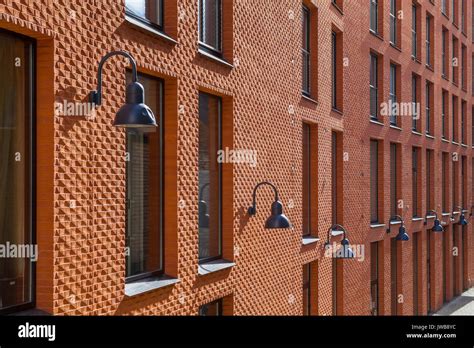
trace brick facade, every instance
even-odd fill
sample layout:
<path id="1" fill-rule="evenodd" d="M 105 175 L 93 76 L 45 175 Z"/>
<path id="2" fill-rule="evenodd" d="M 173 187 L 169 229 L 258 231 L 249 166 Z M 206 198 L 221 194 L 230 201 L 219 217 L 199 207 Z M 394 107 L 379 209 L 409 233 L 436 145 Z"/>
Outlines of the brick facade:
<path id="1" fill-rule="evenodd" d="M 441 215 L 441 154 L 456 152 L 466 157 L 467 169 L 466 206 L 469 210 L 473 197 L 471 57 L 473 53 L 471 24 L 472 2 L 467 0 L 466 35 L 440 12 L 439 1 L 418 1 L 421 16 L 419 62 L 411 58 L 411 2 L 397 1 L 404 14 L 400 29 L 400 50 L 389 44 L 389 0 L 381 0 L 380 36 L 369 33 L 369 1 L 341 0 L 338 8 L 328 0 L 304 1 L 316 19 L 311 44 L 314 60 L 311 97 L 302 97 L 301 20 L 301 0 L 223 0 L 223 57 L 232 67 L 198 53 L 198 1 L 165 0 L 164 29 L 167 39 L 126 22 L 124 1 L 59 1 L 1 0 L 0 5 L 0 28 L 36 39 L 36 76 L 37 190 L 36 236 L 40 251 L 36 274 L 36 307 L 57 315 L 196 315 L 200 306 L 223 297 L 223 313 L 237 315 L 302 315 L 303 264 L 311 263 L 312 315 L 370 315 L 370 242 L 379 241 L 380 314 L 389 315 L 391 302 L 390 239 L 396 235 L 397 225 L 387 234 L 390 211 L 390 142 L 401 143 L 400 196 L 404 204 L 401 210 L 411 241 L 398 243 L 398 292 L 405 299 L 398 306 L 397 314 L 413 314 L 413 233 L 419 232 L 419 314 L 426 314 L 426 227 L 422 220 L 412 220 L 411 146 L 421 148 L 421 213 L 426 213 L 426 149 L 434 150 L 433 202 Z M 112 126 L 113 117 L 125 99 L 126 61 L 115 57 L 104 66 L 103 102 L 94 118 L 54 116 L 54 102 L 87 100 L 88 92 L 96 88 L 97 63 L 108 51 L 120 49 L 130 52 L 136 59 L 140 72 L 164 79 L 164 142 L 164 273 L 180 280 L 177 284 L 136 296 L 125 297 L 125 132 Z M 223 164 L 223 258 L 235 262 L 235 267 L 203 276 L 198 274 L 198 114 L 199 90 L 222 97 L 223 148 L 257 150 L 258 162 L 256 168 L 243 164 Z M 421 130 L 424 130 L 425 81 L 429 80 L 434 87 L 433 138 L 411 132 L 411 119 L 401 117 L 401 130 L 389 126 L 388 117 L 381 117 L 381 123 L 369 122 L 369 52 L 379 55 L 381 102 L 388 99 L 390 62 L 400 65 L 400 101 L 411 101 L 411 74 L 420 76 Z M 333 310 L 333 259 L 324 256 L 325 235 L 332 222 L 332 133 L 337 131 L 337 221 L 346 228 L 351 244 L 365 246 L 365 261 L 337 260 L 337 311 Z M 311 166 L 317 171 L 314 209 L 317 213 L 312 234 L 321 238 L 317 243 L 302 246 L 302 122 L 310 123 L 318 153 Z M 467 90 L 441 77 L 441 27 L 449 31 L 449 57 L 453 34 L 467 49 Z M 466 147 L 441 139 L 441 89 L 449 93 L 448 119 L 451 123 L 451 96 L 467 102 Z M 263 226 L 274 196 L 267 187 L 258 191 L 258 215 L 249 218 L 247 211 L 254 186 L 265 179 L 277 185 L 285 213 L 293 224 L 292 230 L 265 230 Z M 380 139 L 379 214 L 385 226 L 370 226 L 370 139 Z M 432 234 L 432 310 L 442 306 L 442 234 Z M 335 111 L 331 106 L 331 32 L 339 36 L 337 82 L 341 82 Z M 425 66 L 425 24 L 426 10 L 434 17 L 434 71 Z M 468 257 L 464 260 L 468 287 L 474 285 L 474 260 L 471 224 L 466 227 Z M 445 216 L 448 243 L 450 247 L 453 225 Z M 447 280 L 453 270 L 448 259 Z M 460 274 L 455 279 L 460 288 Z"/>

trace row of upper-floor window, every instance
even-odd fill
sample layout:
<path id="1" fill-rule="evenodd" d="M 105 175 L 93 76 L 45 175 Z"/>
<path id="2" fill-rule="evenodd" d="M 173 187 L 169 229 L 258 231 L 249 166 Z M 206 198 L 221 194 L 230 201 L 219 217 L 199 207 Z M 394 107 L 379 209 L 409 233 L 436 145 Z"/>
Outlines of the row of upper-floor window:
<path id="1" fill-rule="evenodd" d="M 383 170 L 384 152 L 384 143 L 377 139 L 370 139 L 370 220 L 372 224 L 382 223 L 383 209 L 383 180 L 386 172 L 390 181 L 389 205 L 390 209 L 390 216 L 403 215 L 405 211 L 411 211 L 414 218 L 422 218 L 430 211 L 437 210 L 441 213 L 454 212 L 460 212 L 469 208 L 467 200 L 468 181 L 467 164 L 468 157 L 457 153 L 440 152 L 441 159 L 436 160 L 434 150 L 426 148 L 425 161 L 425 167 L 422 169 L 422 148 L 414 145 L 411 150 L 411 177 L 411 203 L 402 198 L 402 163 L 407 163 L 402 161 L 402 145 L 398 143 L 391 143 L 388 154 L 390 166 L 387 171 Z M 435 201 L 435 172 L 440 170 L 441 178 L 441 202 L 437 205 Z M 474 180 L 474 158 L 471 168 L 471 180 Z M 450 191 L 452 210 L 448 205 Z M 421 195 L 424 182 L 425 198 Z M 425 211 L 422 211 L 422 201 L 425 202 Z M 435 161 L 442 164 L 435 167 Z M 448 173 L 451 161 L 451 175 Z M 451 191 L 448 185 L 451 180 Z M 422 170 L 424 171 L 424 179 L 422 175 Z"/>
<path id="2" fill-rule="evenodd" d="M 222 56 L 222 5 L 222 0 L 198 0 L 199 8 L 199 13 L 198 17 L 199 25 L 199 44 L 200 48 L 211 54 L 218 56 Z M 166 0 L 125 0 L 125 6 L 127 15 L 153 28 L 163 31 L 165 18 L 164 17 Z"/>
<path id="3" fill-rule="evenodd" d="M 402 0 L 390 0 L 389 7 L 390 42 L 394 45 L 398 47 L 400 43 L 400 32 L 401 22 L 404 16 L 402 5 L 408 4 L 411 8 L 411 25 L 413 45 L 412 46 L 412 53 L 417 58 L 417 47 L 416 43 L 419 38 L 418 34 L 421 22 L 421 7 L 420 3 L 416 1 L 403 3 Z M 440 9 L 442 14 L 446 16 L 451 15 L 452 22 L 457 28 L 459 25 L 459 16 L 461 19 L 461 24 L 460 29 L 463 34 L 467 36 L 467 0 L 440 0 Z M 384 2 L 379 0 L 369 0 L 370 4 L 370 30 L 380 36 L 383 31 Z M 434 0 L 430 0 L 434 12 L 436 4 Z M 434 17 L 426 10 L 428 18 L 432 19 Z M 429 35 L 430 29 L 428 25 L 432 23 L 427 23 L 427 35 Z"/>
<path id="4" fill-rule="evenodd" d="M 388 101 L 382 101 L 383 95 L 383 91 L 381 87 L 383 80 L 383 57 L 376 53 L 370 53 L 370 60 L 369 86 L 370 92 L 370 118 L 375 121 L 380 122 L 382 116 L 388 116 L 390 120 L 390 125 L 396 127 L 401 128 L 402 117 L 406 117 L 411 120 L 412 130 L 418 133 L 422 132 L 422 123 L 424 123 L 425 129 L 425 133 L 429 136 L 434 136 L 435 124 L 436 119 L 434 111 L 435 92 L 435 88 L 433 83 L 426 78 L 424 88 L 424 112 L 422 112 L 421 104 L 422 88 L 420 75 L 412 74 L 411 83 L 411 100 L 406 103 L 402 102 L 400 97 L 401 91 L 401 69 L 400 65 L 394 62 L 390 62 Z M 444 140 L 449 138 L 448 132 L 449 128 L 448 109 L 448 105 L 451 104 L 451 115 L 452 117 L 451 128 L 452 133 L 451 140 L 455 143 L 467 144 L 467 101 L 462 99 L 460 108 L 459 103 L 460 98 L 456 95 L 452 95 L 451 103 L 449 103 L 449 91 L 442 89 L 442 97 L 440 102 L 441 110 L 441 136 Z M 474 145 L 474 132 L 472 135 L 472 145 Z M 460 112 L 460 122 L 458 121 Z M 423 113 L 424 119 L 421 118 Z"/>

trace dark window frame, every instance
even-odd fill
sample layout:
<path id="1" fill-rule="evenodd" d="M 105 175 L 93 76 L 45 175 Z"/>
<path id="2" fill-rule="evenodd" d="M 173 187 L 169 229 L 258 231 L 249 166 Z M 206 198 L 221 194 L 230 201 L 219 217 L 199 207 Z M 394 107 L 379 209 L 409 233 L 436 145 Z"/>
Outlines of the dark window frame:
<path id="1" fill-rule="evenodd" d="M 311 283 L 312 264 L 308 262 L 308 264 L 303 265 L 303 314 L 306 316 L 311 316 Z M 306 273 L 308 275 L 307 280 L 305 277 Z"/>
<path id="2" fill-rule="evenodd" d="M 217 260 L 223 259 L 223 215 L 223 192 L 222 181 L 223 183 L 222 163 L 218 163 L 218 201 L 218 235 L 219 251 L 218 255 L 203 258 L 197 257 L 199 258 L 198 263 L 203 264 Z M 202 94 L 212 98 L 216 98 L 218 102 L 218 120 L 217 124 L 218 130 L 218 142 L 216 151 L 222 149 L 222 130 L 223 116 L 222 112 L 223 106 L 222 107 L 223 102 L 222 97 L 216 95 L 201 91 L 199 91 L 199 95 Z M 199 226 L 198 228 L 198 235 L 199 233 Z"/>
<path id="3" fill-rule="evenodd" d="M 156 23 L 150 20 L 149 18 L 140 16 L 135 13 L 131 11 L 127 8 L 127 0 L 125 0 L 125 10 L 126 16 L 132 17 L 133 19 L 137 20 L 142 23 L 153 28 L 157 29 L 162 32 L 164 31 L 164 1 L 166 0 L 155 0 L 159 2 L 160 14 L 159 19 L 159 23 Z"/>
<path id="4" fill-rule="evenodd" d="M 204 13 L 202 9 L 204 0 L 199 0 L 198 19 L 198 27 L 199 47 L 206 52 L 218 57 L 222 59 L 223 53 L 223 15 L 222 11 L 223 7 L 222 0 L 213 0 L 218 2 L 218 11 L 216 11 L 216 34 L 218 45 L 217 47 L 212 46 L 204 42 Z"/>
<path id="5" fill-rule="evenodd" d="M 302 19 L 303 31 L 302 54 L 303 62 L 303 73 L 302 90 L 302 94 L 306 96 L 311 96 L 311 33 L 311 10 L 305 5 L 302 6 L 303 15 Z"/>
<path id="6" fill-rule="evenodd" d="M 217 311 L 216 316 L 223 316 L 223 298 L 218 298 L 220 299 L 217 299 L 208 303 L 204 304 L 199 307 L 198 312 L 199 316 L 209 316 L 202 312 L 204 310 L 206 306 L 214 305 L 214 303 L 217 307 Z"/>
<path id="7" fill-rule="evenodd" d="M 370 63 L 369 61 L 370 67 L 369 79 L 370 97 L 370 109 L 369 113 L 370 115 L 370 119 L 378 121 L 379 119 L 379 80 L 379 56 L 371 51 L 370 56 Z M 372 103 L 374 102 L 372 99 L 374 93 L 375 99 L 375 110 L 372 110 Z M 375 111 L 375 114 L 372 112 Z"/>
<path id="8" fill-rule="evenodd" d="M 378 140 L 372 139 L 370 141 L 370 173 L 371 171 L 370 180 L 370 190 L 371 215 L 370 220 L 371 224 L 380 222 L 379 206 L 379 179 L 379 157 L 378 159 L 381 144 Z M 375 192 L 371 192 L 373 188 L 375 188 Z M 375 179 L 373 176 L 374 172 L 376 175 Z M 375 165 L 375 168 L 371 167 Z"/>
<path id="9" fill-rule="evenodd" d="M 22 40 L 28 48 L 28 71 L 27 76 L 29 87 L 28 89 L 29 93 L 25 93 L 25 104 L 28 110 L 29 118 L 24 121 L 28 124 L 24 126 L 26 127 L 29 134 L 29 138 L 25 148 L 28 148 L 28 188 L 29 190 L 27 206 L 24 210 L 28 212 L 28 236 L 30 244 L 37 245 L 37 239 L 36 208 L 35 204 L 37 195 L 37 187 L 36 183 L 37 175 L 37 153 L 36 149 L 37 135 L 37 100 L 36 95 L 37 87 L 37 40 L 21 34 L 0 28 L 0 32 Z M 15 313 L 36 307 L 36 294 L 37 290 L 36 281 L 37 262 L 30 262 L 29 287 L 30 297 L 28 301 L 17 305 L 0 308 L 0 315 Z"/>
<path id="10" fill-rule="evenodd" d="M 165 98 L 164 100 L 165 83 L 164 79 L 149 74 L 138 72 L 138 81 L 140 81 L 140 77 L 145 77 L 156 81 L 160 83 L 159 100 L 159 104 L 160 114 L 157 120 L 159 136 L 160 137 L 159 148 L 159 187 L 160 193 L 159 191 L 160 216 L 158 224 L 158 231 L 160 243 L 160 269 L 141 273 L 134 275 L 125 277 L 125 283 L 131 283 L 142 279 L 161 276 L 165 274 L 165 250 L 164 245 L 165 241 L 164 224 L 164 197 L 163 193 L 164 185 L 164 128 L 164 114 L 165 106 L 164 108 Z M 126 206 L 127 211 L 126 215 L 128 215 L 128 202 Z M 128 193 L 126 193 L 126 197 L 128 197 Z M 126 144 L 127 152 L 128 148 Z M 127 235 L 126 231 L 125 235 Z"/>

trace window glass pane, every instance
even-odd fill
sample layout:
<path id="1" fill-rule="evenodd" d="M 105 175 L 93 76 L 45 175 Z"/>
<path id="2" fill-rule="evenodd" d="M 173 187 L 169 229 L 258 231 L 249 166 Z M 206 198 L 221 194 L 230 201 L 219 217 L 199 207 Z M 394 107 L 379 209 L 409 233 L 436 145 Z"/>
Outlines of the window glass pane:
<path id="1" fill-rule="evenodd" d="M 126 242 L 127 247 L 126 260 L 126 273 L 127 277 L 145 273 L 160 271 L 162 267 L 162 248 L 160 220 L 161 216 L 161 194 L 160 131 L 158 127 L 142 129 L 127 129 L 127 152 L 129 160 L 127 162 L 127 209 Z M 139 75 L 139 82 L 144 86 L 146 103 L 152 110 L 157 118 L 161 113 L 161 106 L 162 84 L 160 80 L 144 75 Z M 127 82 L 131 82 L 131 73 L 127 71 Z"/>
<path id="2" fill-rule="evenodd" d="M 221 181 L 221 167 L 217 160 L 217 155 L 220 145 L 221 100 L 217 97 L 202 93 L 200 93 L 199 98 L 199 206 L 199 259 L 202 261 L 206 259 L 217 258 L 221 256 Z"/>
<path id="3" fill-rule="evenodd" d="M 201 42 L 208 46 L 212 49 L 217 51 L 221 51 L 221 0 L 200 0 L 200 38 Z"/>
<path id="4" fill-rule="evenodd" d="M 310 56 L 311 58 L 310 49 L 310 12 L 307 7 L 303 6 L 303 37 L 302 48 L 303 70 L 303 82 L 302 91 L 307 94 L 310 94 L 311 90 L 310 89 Z"/>
<path id="5" fill-rule="evenodd" d="M 11 67 L 13 62 L 19 58 L 22 63 L 22 68 L 3 68 L 0 83 L 0 244 L 21 247 L 31 244 L 31 200 L 30 191 L 31 170 L 30 166 L 31 110 L 32 105 L 30 91 L 32 84 L 30 72 L 32 62 L 30 44 L 9 34 L 0 33 L 0 66 L 5 67 Z M 31 301 L 31 279 L 32 273 L 31 258 L 17 257 L 0 259 L 0 309 L 26 303 Z M 22 161 L 16 161 L 17 154 L 21 154 Z"/>
<path id="6" fill-rule="evenodd" d="M 310 282 L 311 268 L 310 264 L 307 264 L 303 266 L 303 312 L 305 316 L 310 315 L 311 311 Z"/>
<path id="7" fill-rule="evenodd" d="M 391 217 L 397 214 L 397 207 L 398 203 L 397 198 L 397 144 L 390 144 L 390 182 L 391 212 L 390 210 Z"/>
<path id="8" fill-rule="evenodd" d="M 303 124 L 303 235 L 306 236 L 311 234 L 311 190 L 312 188 L 311 181 L 311 130 L 309 124 Z"/>
<path id="9" fill-rule="evenodd" d="M 374 140 L 371 140 L 370 145 L 370 163 L 371 173 L 370 182 L 371 188 L 370 186 L 371 192 L 371 222 L 376 223 L 374 222 L 379 222 L 378 213 L 378 142 Z"/>
<path id="10" fill-rule="evenodd" d="M 221 316 L 222 314 L 222 298 L 218 300 L 204 305 L 199 308 L 199 315 L 202 316 Z"/>
<path id="11" fill-rule="evenodd" d="M 162 6 L 162 0 L 126 0 L 125 3 L 126 9 L 128 13 L 136 16 L 146 19 L 152 23 L 162 26 L 162 12 L 161 14 Z"/>

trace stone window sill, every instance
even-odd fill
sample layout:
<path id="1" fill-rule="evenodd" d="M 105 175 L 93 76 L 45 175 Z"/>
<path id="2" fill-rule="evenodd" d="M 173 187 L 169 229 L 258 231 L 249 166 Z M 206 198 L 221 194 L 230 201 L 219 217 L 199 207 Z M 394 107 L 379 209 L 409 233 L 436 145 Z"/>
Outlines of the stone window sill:
<path id="1" fill-rule="evenodd" d="M 166 276 L 159 276 L 157 277 L 152 277 L 146 278 L 128 283 L 125 284 L 125 294 L 127 297 L 131 297 L 146 293 L 155 290 L 173 285 L 179 283 L 180 279 L 170 277 Z"/>
<path id="2" fill-rule="evenodd" d="M 233 262 L 226 260 L 222 259 L 218 259 L 220 260 L 217 260 L 205 263 L 199 264 L 198 269 L 198 274 L 201 276 L 217 272 L 234 267 L 236 264 Z"/>
<path id="3" fill-rule="evenodd" d="M 307 246 L 305 245 L 310 245 L 318 242 L 321 239 L 314 237 L 310 236 L 307 236 L 302 238 L 302 245 Z"/>
<path id="4" fill-rule="evenodd" d="M 168 42 L 173 44 L 177 44 L 177 41 L 169 36 L 163 32 L 150 26 L 145 24 L 134 18 L 126 15 L 125 19 L 128 23 L 134 26 L 138 29 L 145 31 L 154 35 Z"/>

